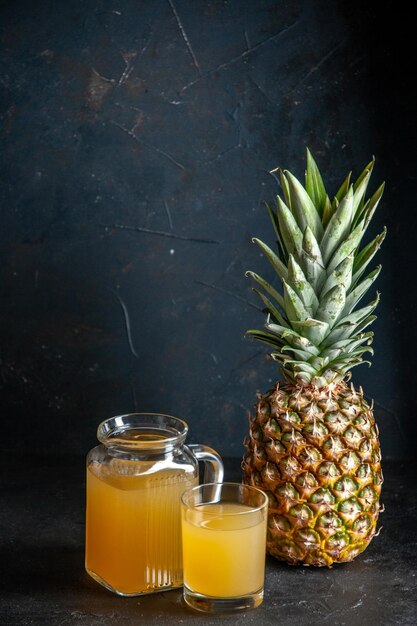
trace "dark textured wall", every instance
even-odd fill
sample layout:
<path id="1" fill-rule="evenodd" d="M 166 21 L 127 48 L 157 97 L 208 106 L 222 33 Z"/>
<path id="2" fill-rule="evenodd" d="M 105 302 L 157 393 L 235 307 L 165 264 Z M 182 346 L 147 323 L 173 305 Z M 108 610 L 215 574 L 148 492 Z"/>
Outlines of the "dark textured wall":
<path id="1" fill-rule="evenodd" d="M 349 168 L 358 173 L 374 153 L 377 159 L 374 187 L 387 177 L 388 191 L 371 229 L 374 236 L 386 223 L 390 233 L 378 260 L 385 265 L 377 286 L 382 293 L 372 369 L 356 368 L 353 379 L 374 399 L 386 456 L 410 456 L 416 409 L 412 354 L 416 339 L 414 320 L 417 292 L 414 278 L 416 171 L 413 101 L 408 97 L 408 77 L 413 67 L 407 27 L 390 2 L 351 9 L 344 1 L 287 1 L 85 0 L 0 2 L 1 44 L 1 249 L 0 278 L 1 300 L 1 402 L 4 425 L 3 437 L 10 449 L 78 453 L 93 446 L 96 423 L 109 415 L 137 410 L 163 411 L 183 417 L 190 423 L 192 440 L 212 444 L 224 455 L 240 455 L 250 407 L 258 390 L 267 390 L 276 377 L 275 366 L 264 359 L 265 349 L 243 338 L 245 329 L 263 323 L 244 271 L 251 268 L 271 277 L 269 267 L 250 240 L 252 235 L 274 241 L 262 201 L 273 198 L 278 186 L 267 172 L 278 163 L 303 175 L 305 145 L 313 150 L 332 192 Z M 394 44 L 393 35 L 401 26 L 402 42 Z"/>

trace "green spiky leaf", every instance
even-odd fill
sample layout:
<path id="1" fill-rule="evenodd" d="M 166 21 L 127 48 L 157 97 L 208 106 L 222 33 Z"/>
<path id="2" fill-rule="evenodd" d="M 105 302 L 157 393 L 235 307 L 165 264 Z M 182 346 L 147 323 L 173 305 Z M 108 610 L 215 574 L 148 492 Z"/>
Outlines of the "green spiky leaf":
<path id="1" fill-rule="evenodd" d="M 320 248 L 310 228 L 308 226 L 304 233 L 302 244 L 302 249 L 300 253 L 300 259 L 307 279 L 316 293 L 320 291 L 326 277 L 325 267 Z"/>
<path id="2" fill-rule="evenodd" d="M 284 262 L 287 262 L 288 258 L 287 252 L 282 240 L 278 222 L 278 217 L 276 213 L 269 204 L 265 202 L 266 207 L 274 229 L 280 254 L 282 255 Z"/>
<path id="3" fill-rule="evenodd" d="M 380 265 L 376 268 L 360 283 L 347 295 L 345 306 L 341 314 L 345 316 L 350 314 L 370 288 L 379 275 L 382 266 Z"/>
<path id="4" fill-rule="evenodd" d="M 341 285 L 344 289 L 345 293 L 349 289 L 352 279 L 352 271 L 354 259 L 353 255 L 349 255 L 329 274 L 323 287 L 320 293 L 320 298 L 322 298 L 336 285 Z"/>
<path id="5" fill-rule="evenodd" d="M 284 318 L 281 313 L 275 305 L 261 292 L 257 289 L 253 287 L 253 290 L 259 297 L 265 306 L 264 312 L 269 313 L 277 323 L 283 326 L 289 326 L 288 322 Z"/>
<path id="6" fill-rule="evenodd" d="M 276 301 L 282 310 L 284 310 L 284 303 L 283 296 L 265 280 L 260 276 L 254 272 L 247 271 L 245 275 L 252 278 L 254 280 Z"/>
<path id="7" fill-rule="evenodd" d="M 288 182 L 283 171 L 280 168 L 279 171 L 281 186 L 284 197 L 285 202 L 286 204 L 289 208 L 291 211 L 291 199 L 289 187 Z"/>
<path id="8" fill-rule="evenodd" d="M 316 208 L 320 216 L 322 216 L 327 196 L 323 181 L 320 172 L 314 159 L 311 154 L 310 150 L 307 148 L 306 152 L 307 156 L 306 179 L 305 188 L 309 196 Z"/>
<path id="9" fill-rule="evenodd" d="M 329 330 L 329 325 L 327 322 L 315 319 L 310 318 L 303 321 L 293 321 L 292 324 L 293 328 L 297 331 L 299 335 L 304 336 L 308 338 L 310 342 L 317 346 L 322 342 Z"/>
<path id="10" fill-rule="evenodd" d="M 334 211 L 332 205 L 328 196 L 326 196 L 326 197 L 323 208 L 322 219 L 323 228 L 325 229 L 332 216 Z"/>
<path id="11" fill-rule="evenodd" d="M 339 204 L 343 198 L 347 193 L 350 187 L 350 181 L 352 172 L 349 172 L 336 194 L 335 198 Z"/>
<path id="12" fill-rule="evenodd" d="M 256 238 L 253 238 L 253 242 L 257 244 L 270 262 L 273 267 L 277 273 L 281 280 L 286 280 L 288 275 L 288 271 L 286 267 L 276 254 L 265 244 L 260 240 Z"/>
<path id="13" fill-rule="evenodd" d="M 293 321 L 301 321 L 307 319 L 309 316 L 309 311 L 305 307 L 302 301 L 292 287 L 288 283 L 284 281 L 283 283 L 285 308 L 290 324 Z"/>
<path id="14" fill-rule="evenodd" d="M 361 250 L 357 255 L 354 262 L 353 271 L 354 272 L 352 282 L 355 285 L 364 272 L 366 268 L 376 253 L 379 249 L 386 235 L 386 228 L 384 231 L 378 235 L 375 239 Z"/>
<path id="15" fill-rule="evenodd" d="M 320 246 L 324 262 L 327 264 L 336 250 L 344 241 L 350 231 L 353 213 L 353 192 L 351 188 L 341 202 L 329 222 L 324 233 Z"/>
<path id="16" fill-rule="evenodd" d="M 316 318 L 321 321 L 326 322 L 331 329 L 335 324 L 344 308 L 346 299 L 345 290 L 342 285 L 337 284 L 324 295 L 320 302 L 319 308 L 316 313 Z"/>
<path id="17" fill-rule="evenodd" d="M 288 265 L 288 274 L 287 278 L 288 284 L 292 287 L 299 297 L 311 316 L 317 308 L 319 303 L 314 290 L 306 278 L 303 271 L 292 255 L 290 255 Z"/>
<path id="18" fill-rule="evenodd" d="M 287 255 L 292 254 L 298 258 L 301 250 L 302 242 L 302 233 L 292 213 L 279 196 L 278 195 L 277 200 L 278 221 L 283 243 L 286 249 Z"/>
<path id="19" fill-rule="evenodd" d="M 323 227 L 320 218 L 320 216 L 316 208 L 307 192 L 295 176 L 293 176 L 289 171 L 283 171 L 288 182 L 291 199 L 291 208 L 300 229 L 303 233 L 307 225 L 309 226 L 317 240 L 320 241 L 323 234 Z"/>

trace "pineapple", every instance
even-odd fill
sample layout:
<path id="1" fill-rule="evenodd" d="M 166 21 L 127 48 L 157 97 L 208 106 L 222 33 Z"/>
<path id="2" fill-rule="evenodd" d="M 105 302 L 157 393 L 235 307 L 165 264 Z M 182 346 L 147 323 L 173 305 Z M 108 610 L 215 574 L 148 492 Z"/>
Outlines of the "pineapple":
<path id="1" fill-rule="evenodd" d="M 351 369 L 364 362 L 365 353 L 373 353 L 371 346 L 373 334 L 367 327 L 376 319 L 373 313 L 380 295 L 367 305 L 358 307 L 359 302 L 377 278 L 381 266 L 363 275 L 385 237 L 386 229 L 365 246 L 360 244 L 384 190 L 384 184 L 366 201 L 365 195 L 374 164 L 374 159 L 352 185 L 349 173 L 331 202 L 326 192 L 321 175 L 308 149 L 305 187 L 288 171 L 279 170 L 283 198 L 277 197 L 276 208 L 267 207 L 277 238 L 277 253 L 257 238 L 253 239 L 273 267 L 282 284 L 282 293 L 254 272 L 246 272 L 257 284 L 254 290 L 262 301 L 266 315 L 265 330 L 248 330 L 248 334 L 273 348 L 270 357 L 279 364 L 284 382 L 278 382 L 266 395 L 259 395 L 256 411 L 250 418 L 250 432 L 242 465 L 244 482 L 262 488 L 269 496 L 267 549 L 270 555 L 293 564 L 324 566 L 350 561 L 365 549 L 376 532 L 376 524 L 381 507 L 379 502 L 382 480 L 380 446 L 372 408 L 365 399 L 361 388 L 357 389 L 350 383 Z"/>

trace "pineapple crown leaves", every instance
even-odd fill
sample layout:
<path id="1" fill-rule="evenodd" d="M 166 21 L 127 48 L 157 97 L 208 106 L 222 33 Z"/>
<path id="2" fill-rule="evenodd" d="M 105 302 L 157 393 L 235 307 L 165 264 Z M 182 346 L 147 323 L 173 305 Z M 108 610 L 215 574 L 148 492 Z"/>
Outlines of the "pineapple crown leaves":
<path id="1" fill-rule="evenodd" d="M 245 273 L 258 284 L 254 291 L 262 301 L 267 318 L 264 330 L 248 330 L 247 334 L 272 347 L 271 358 L 280 364 L 285 379 L 296 384 L 321 386 L 344 379 L 353 367 L 365 362 L 362 356 L 367 352 L 373 354 L 371 346 L 373 333 L 364 331 L 376 318 L 373 312 L 379 301 L 379 293 L 374 301 L 361 308 L 356 307 L 379 275 L 381 265 L 365 273 L 386 235 L 386 229 L 361 248 L 361 242 L 383 194 L 384 183 L 366 200 L 366 193 L 375 162 L 374 157 L 353 183 L 351 171 L 345 178 L 331 201 L 327 193 L 318 167 L 308 148 L 304 186 L 290 171 L 278 169 L 283 197 L 277 196 L 275 207 L 266 205 L 276 236 L 277 250 L 273 249 L 257 238 L 253 239 L 272 266 L 282 285 L 282 293 L 253 271 Z"/>

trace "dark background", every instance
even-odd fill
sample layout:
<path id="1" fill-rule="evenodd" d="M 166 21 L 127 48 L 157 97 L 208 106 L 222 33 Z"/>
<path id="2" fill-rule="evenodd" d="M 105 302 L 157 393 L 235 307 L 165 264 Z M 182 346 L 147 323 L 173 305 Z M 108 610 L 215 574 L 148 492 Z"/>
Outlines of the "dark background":
<path id="1" fill-rule="evenodd" d="M 386 224 L 390 233 L 377 259 L 384 267 L 376 287 L 382 292 L 372 368 L 355 368 L 353 379 L 374 402 L 385 457 L 414 457 L 416 390 L 413 355 L 416 350 L 416 156 L 415 103 L 411 94 L 415 71 L 413 23 L 395 2 L 349 4 L 342 1 L 290 1 L 82 0 L 20 2 L 0 1 L 1 57 L 1 173 L 0 288 L 1 292 L 0 373 L 3 440 L 10 451 L 80 454 L 94 445 L 96 424 L 110 415 L 138 410 L 167 412 L 185 418 L 190 424 L 190 440 L 212 444 L 223 456 L 240 456 L 249 411 L 257 390 L 267 390 L 276 377 L 275 366 L 264 359 L 265 349 L 243 337 L 246 329 L 263 323 L 244 270 L 253 269 L 271 279 L 270 268 L 250 239 L 254 235 L 273 243 L 273 235 L 262 203 L 276 194 L 278 187 L 268 171 L 279 164 L 303 176 L 306 144 L 314 152 L 332 194 L 350 168 L 358 174 L 374 153 L 377 159 L 372 189 L 385 179 L 388 187 L 369 234 L 375 236 Z"/>

